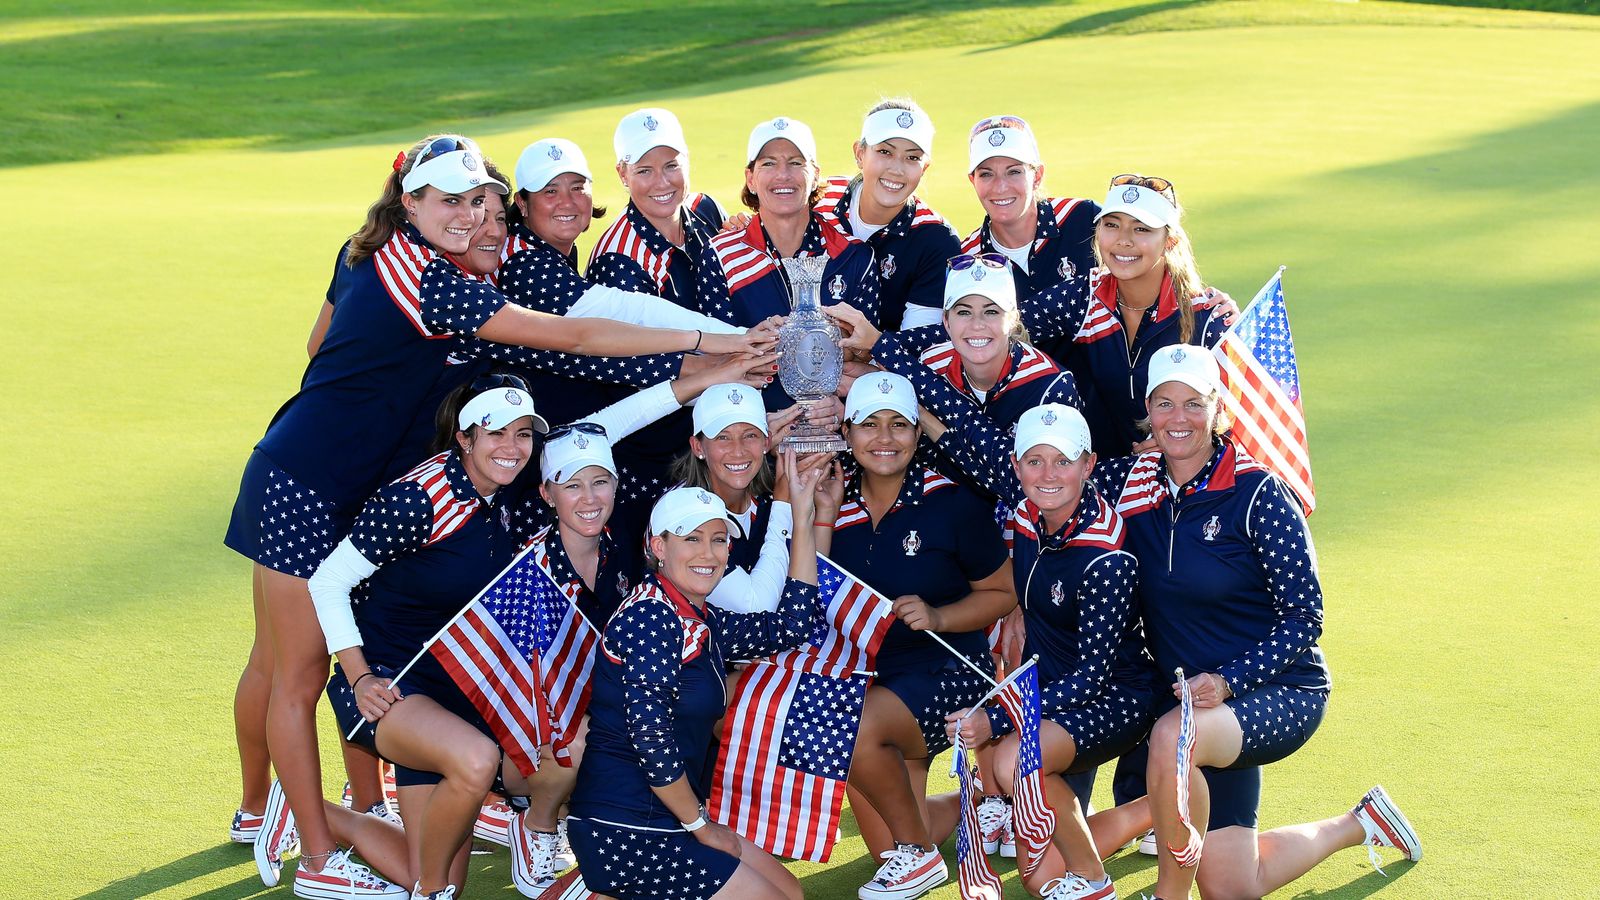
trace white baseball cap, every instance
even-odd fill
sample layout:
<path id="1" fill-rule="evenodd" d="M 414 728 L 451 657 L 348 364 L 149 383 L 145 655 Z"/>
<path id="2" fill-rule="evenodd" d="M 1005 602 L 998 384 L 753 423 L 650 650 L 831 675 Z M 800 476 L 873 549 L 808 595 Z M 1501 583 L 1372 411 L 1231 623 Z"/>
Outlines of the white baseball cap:
<path id="1" fill-rule="evenodd" d="M 1069 459 L 1076 460 L 1091 449 L 1091 436 L 1086 420 L 1077 409 L 1061 403 L 1048 403 L 1028 409 L 1019 418 L 1015 427 L 1013 455 L 1019 459 L 1034 447 L 1044 444 L 1054 447 Z"/>
<path id="2" fill-rule="evenodd" d="M 643 108 L 625 115 L 620 121 L 614 134 L 614 148 L 618 163 L 633 164 L 654 148 L 664 146 L 669 147 L 686 156 L 689 152 L 682 128 L 677 118 L 670 111 L 660 108 Z"/>
<path id="3" fill-rule="evenodd" d="M 589 466 L 599 466 L 614 476 L 618 474 L 611 447 L 611 441 L 601 426 L 591 422 L 579 422 L 569 428 L 558 429 L 559 433 L 545 441 L 541 455 L 540 466 L 543 480 L 560 484 L 569 480 L 581 470 Z"/>
<path id="4" fill-rule="evenodd" d="M 698 487 L 680 487 L 667 492 L 655 505 L 650 515 L 649 526 L 650 535 L 669 533 L 681 536 L 692 532 L 706 522 L 728 517 L 728 511 L 723 501 L 715 494 Z"/>
<path id="5" fill-rule="evenodd" d="M 500 194 L 508 194 L 508 187 L 488 174 L 484 158 L 474 141 L 457 135 L 444 135 L 428 143 L 417 155 L 420 160 L 402 177 L 402 189 L 409 193 L 430 185 L 446 193 L 455 194 L 466 193 L 481 186 Z"/>
<path id="6" fill-rule="evenodd" d="M 513 387 L 494 387 L 477 394 L 464 405 L 458 417 L 459 429 L 464 431 L 474 424 L 490 430 L 502 429 L 521 417 L 531 417 L 534 430 L 542 434 L 548 432 L 549 426 L 545 419 L 535 412 L 533 401 L 529 392 Z"/>
<path id="7" fill-rule="evenodd" d="M 1175 381 L 1187 385 L 1203 395 L 1222 390 L 1222 382 L 1219 364 L 1210 350 L 1204 347 L 1187 344 L 1177 344 L 1161 348 L 1155 352 L 1148 365 L 1147 399 L 1162 384 Z"/>
<path id="8" fill-rule="evenodd" d="M 590 181 L 594 180 L 585 157 L 578 145 L 571 141 L 559 138 L 546 138 L 535 142 L 524 148 L 516 164 L 514 174 L 517 190 L 540 191 L 558 175 L 566 173 L 577 174 Z"/>
<path id="9" fill-rule="evenodd" d="M 769 434 L 762 394 L 751 386 L 741 383 L 724 383 L 709 388 L 702 393 L 693 410 L 693 433 L 707 437 L 715 437 L 732 424 L 747 423 L 756 427 L 764 434 Z"/>
<path id="10" fill-rule="evenodd" d="M 1020 117 L 1008 115 L 995 115 L 981 120 L 972 127 L 969 139 L 969 173 L 989 159 L 996 157 L 1008 157 L 1029 165 L 1038 166 L 1042 161 L 1036 140 L 1029 124 Z"/>
<path id="11" fill-rule="evenodd" d="M 817 145 L 811 129 L 804 123 L 788 117 L 781 116 L 756 124 L 750 135 L 747 146 L 747 163 L 752 162 L 758 157 L 762 148 L 769 142 L 775 139 L 785 139 L 793 143 L 807 161 L 816 162 L 817 152 Z"/>
<path id="12" fill-rule="evenodd" d="M 1119 212 L 1125 213 L 1153 228 L 1165 227 L 1177 222 L 1179 215 L 1177 207 L 1164 194 L 1147 187 L 1131 184 L 1114 185 L 1109 189 L 1100 211 L 1095 218 L 1096 222 L 1110 213 Z"/>
<path id="13" fill-rule="evenodd" d="M 934 128 L 930 118 L 922 111 L 897 108 L 884 108 L 868 114 L 863 123 L 861 139 L 867 146 L 872 146 L 894 138 L 903 138 L 912 142 L 926 154 L 932 154 Z"/>
<path id="14" fill-rule="evenodd" d="M 947 271 L 944 293 L 943 308 L 948 310 L 964 297 L 974 295 L 986 297 L 1005 310 L 1014 311 L 1018 308 L 1014 278 L 1008 268 L 996 268 L 979 261 L 967 267 Z"/>
<path id="15" fill-rule="evenodd" d="M 914 388 L 911 382 L 903 376 L 887 372 L 874 372 L 857 378 L 848 392 L 845 404 L 845 420 L 852 423 L 859 423 L 881 410 L 892 410 L 914 424 L 918 423 L 918 404 Z"/>

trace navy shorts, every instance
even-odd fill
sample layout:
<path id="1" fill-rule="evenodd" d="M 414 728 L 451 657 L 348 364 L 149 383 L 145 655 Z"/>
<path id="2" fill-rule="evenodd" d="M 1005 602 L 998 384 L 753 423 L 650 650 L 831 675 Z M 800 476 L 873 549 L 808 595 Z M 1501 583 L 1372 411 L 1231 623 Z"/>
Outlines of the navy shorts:
<path id="1" fill-rule="evenodd" d="M 946 730 L 945 715 L 960 709 L 973 706 L 993 686 L 960 661 L 951 658 L 930 665 L 916 666 L 893 672 L 881 672 L 873 684 L 885 687 L 896 695 L 912 713 L 922 732 L 930 759 L 951 746 Z M 993 675 L 993 664 L 990 654 L 983 654 L 976 664 Z"/>
<path id="2" fill-rule="evenodd" d="M 341 510 L 309 488 L 300 484 L 258 449 L 253 451 L 246 465 L 224 542 L 226 546 L 268 568 L 300 578 L 308 578 L 349 532 L 360 509 Z"/>
<path id="3" fill-rule="evenodd" d="M 340 666 L 336 663 L 326 689 L 326 696 L 333 710 L 340 737 L 387 760 L 380 752 L 376 743 L 376 731 L 383 721 L 369 722 L 360 712 L 353 692 Z M 495 739 L 489 726 L 475 710 L 464 710 L 440 701 L 437 695 L 445 692 L 431 692 L 420 689 L 407 690 L 420 687 L 402 681 L 400 688 L 402 696 L 427 696 L 476 727 L 493 741 Z M 393 760 L 397 787 L 438 784 L 443 778 L 437 773 L 409 768 Z M 394 677 L 396 668 L 380 664 L 368 664 L 375 678 L 386 679 Z M 504 795 L 508 794 L 501 772 L 497 770 L 492 791 Z"/>
<path id="4" fill-rule="evenodd" d="M 1207 831 L 1234 826 L 1256 828 L 1262 783 L 1262 770 L 1259 765 L 1240 768 L 1217 769 L 1209 767 L 1201 767 L 1194 777 L 1205 779 L 1210 795 L 1210 810 Z"/>
<path id="5" fill-rule="evenodd" d="M 1050 715 L 1050 720 L 1061 727 L 1072 737 L 1076 748 L 1074 761 L 1067 774 L 1074 774 L 1093 769 L 1134 749 L 1148 734 L 1155 718 L 1155 698 L 1151 689 L 1111 683 L 1091 705 L 1071 708 Z"/>
<path id="6" fill-rule="evenodd" d="M 703 844 L 687 832 L 633 830 L 569 816 L 566 831 L 588 890 L 621 900 L 702 900 L 716 894 L 734 875 L 740 860 Z"/>

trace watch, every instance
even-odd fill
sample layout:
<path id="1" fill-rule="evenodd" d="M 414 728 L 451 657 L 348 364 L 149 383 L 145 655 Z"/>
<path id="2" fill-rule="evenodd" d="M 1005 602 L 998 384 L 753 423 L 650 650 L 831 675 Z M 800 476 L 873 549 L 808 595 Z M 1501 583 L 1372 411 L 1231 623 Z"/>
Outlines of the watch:
<path id="1" fill-rule="evenodd" d="M 698 808 L 698 815 L 694 820 L 687 822 L 679 822 L 686 832 L 691 833 L 695 832 L 709 824 L 709 821 L 706 815 L 705 807 L 702 802 Z"/>

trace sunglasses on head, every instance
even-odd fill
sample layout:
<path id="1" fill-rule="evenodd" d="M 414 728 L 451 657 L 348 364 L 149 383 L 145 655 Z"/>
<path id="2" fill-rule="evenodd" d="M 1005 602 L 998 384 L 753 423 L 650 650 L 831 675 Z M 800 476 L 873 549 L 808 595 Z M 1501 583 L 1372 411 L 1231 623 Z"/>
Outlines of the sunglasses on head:
<path id="1" fill-rule="evenodd" d="M 1130 185 L 1148 188 L 1162 194 L 1170 201 L 1176 203 L 1174 185 L 1168 179 L 1157 177 L 1149 177 L 1130 173 L 1116 176 L 1110 182 L 1111 187 Z"/>
<path id="2" fill-rule="evenodd" d="M 470 151 L 475 153 L 479 152 L 477 145 L 470 139 L 456 135 L 446 135 L 433 139 L 418 152 L 413 167 L 422 163 L 433 157 L 460 150 Z"/>
<path id="3" fill-rule="evenodd" d="M 966 270 L 975 265 L 982 265 L 990 268 L 1003 269 L 1007 268 L 1008 264 L 1007 258 L 999 253 L 987 253 L 963 254 L 950 258 L 947 263 L 947 271 L 953 272 Z"/>
<path id="4" fill-rule="evenodd" d="M 603 437 L 607 435 L 606 429 L 598 423 L 584 421 L 552 427 L 545 436 L 546 441 L 553 441 L 573 433 L 580 433 Z"/>
<path id="5" fill-rule="evenodd" d="M 978 122 L 972 129 L 969 135 L 969 139 L 992 129 L 1005 128 L 1028 132 L 1030 128 L 1026 121 L 1019 117 L 1006 115 L 986 118 Z"/>
<path id="6" fill-rule="evenodd" d="M 499 388 L 512 388 L 526 392 L 530 392 L 527 382 L 518 375 L 495 373 L 477 376 L 471 384 L 470 390 L 475 394 Z"/>

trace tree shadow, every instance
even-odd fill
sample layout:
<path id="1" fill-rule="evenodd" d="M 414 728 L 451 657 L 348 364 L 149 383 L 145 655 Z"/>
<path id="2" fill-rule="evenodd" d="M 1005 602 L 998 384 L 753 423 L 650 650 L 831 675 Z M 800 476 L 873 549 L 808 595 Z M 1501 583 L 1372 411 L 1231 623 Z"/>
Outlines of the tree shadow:
<path id="1" fill-rule="evenodd" d="M 197 878 L 235 867 L 251 860 L 249 847 L 233 844 L 220 844 L 118 880 L 96 890 L 78 896 L 76 900 L 118 900 L 143 896 L 181 886 Z M 192 895 L 205 900 L 232 900 L 259 895 L 268 892 L 254 873 L 231 884 Z"/>
<path id="2" fill-rule="evenodd" d="M 1210 4 L 1211 0 L 1202 0 L 1198 3 L 1193 0 L 1160 0 L 1160 1 L 1106 10 L 1085 15 L 1063 23 L 1045 32 L 1024 39 L 986 48 L 982 52 L 992 52 L 1073 35 L 1081 35 L 1136 21 L 1153 15 L 1178 9 L 1192 9 L 1197 6 Z"/>

